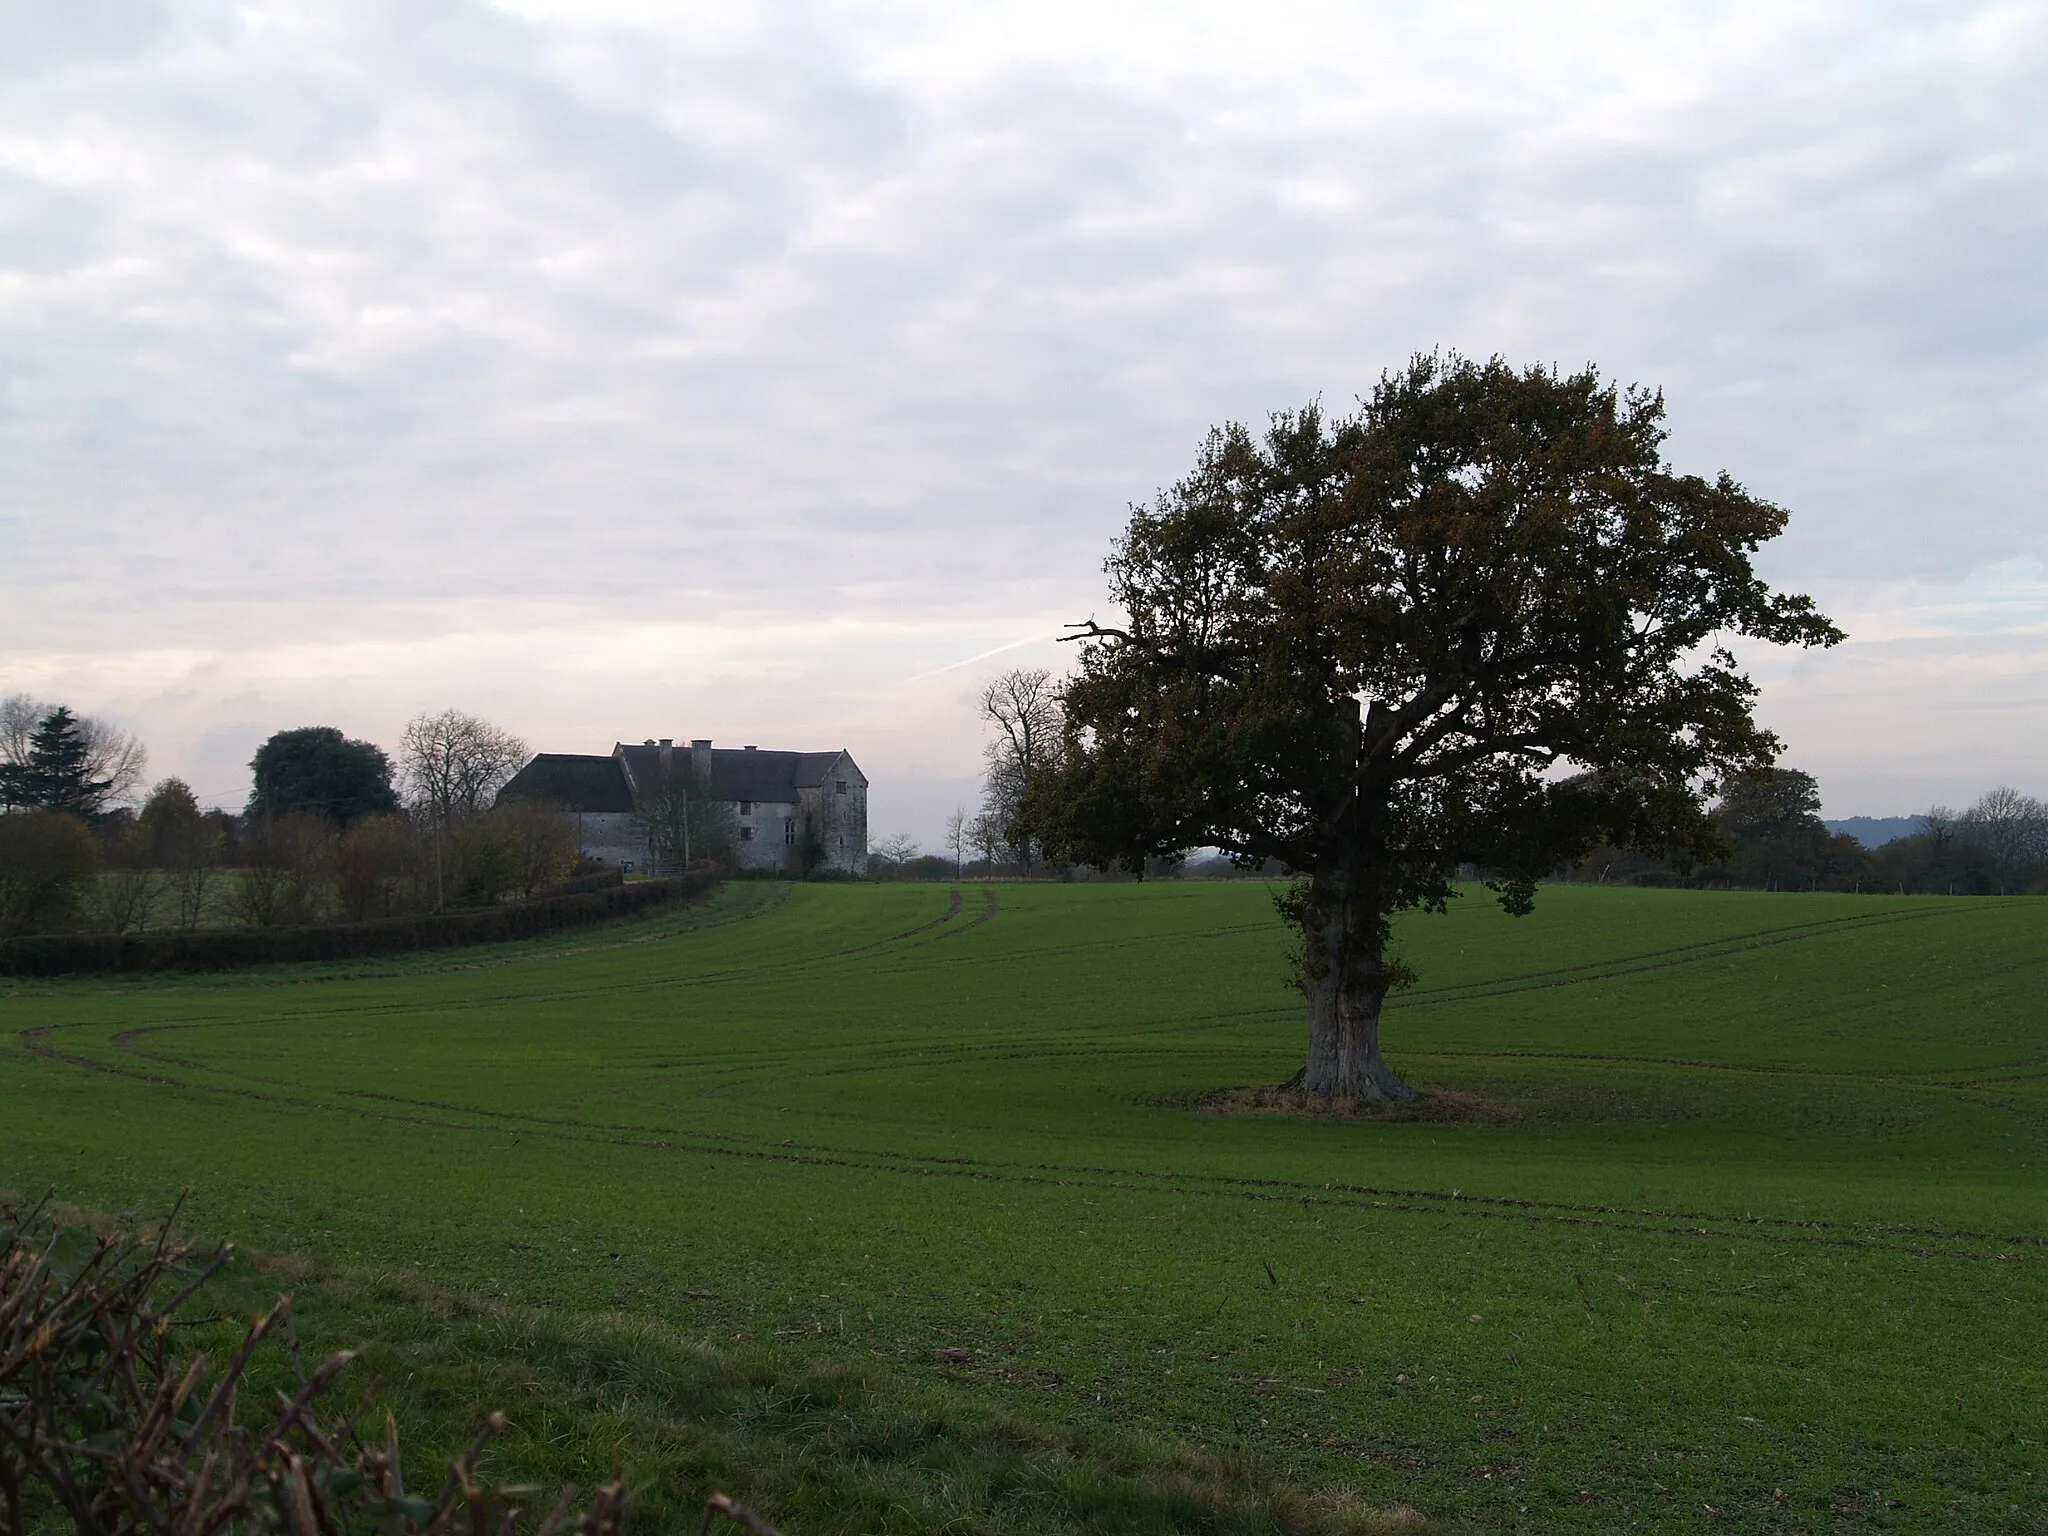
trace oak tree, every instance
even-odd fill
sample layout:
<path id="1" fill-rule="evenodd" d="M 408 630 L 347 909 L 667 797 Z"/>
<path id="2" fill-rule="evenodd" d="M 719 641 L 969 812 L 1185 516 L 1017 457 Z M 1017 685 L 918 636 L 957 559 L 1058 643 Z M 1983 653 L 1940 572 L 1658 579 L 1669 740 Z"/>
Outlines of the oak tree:
<path id="1" fill-rule="evenodd" d="M 1752 552 L 1783 529 L 1787 514 L 1728 479 L 1677 474 L 1665 462 L 1662 396 L 1574 373 L 1425 354 L 1381 381 L 1354 415 L 1331 420 L 1317 406 L 1275 417 L 1262 437 L 1236 424 L 1211 433 L 1189 477 L 1134 512 L 1106 567 L 1121 623 L 1080 625 L 1080 666 L 1064 691 L 1065 739 L 1026 793 L 1017 822 L 1056 855 L 1141 870 L 1146 859 L 1209 844 L 1248 866 L 1276 859 L 1299 877 L 1282 908 L 1300 931 L 1298 978 L 1309 1012 L 1306 1092 L 1378 1100 L 1413 1096 L 1381 1055 L 1381 1006 L 1410 973 L 1389 948 L 1392 918 L 1407 909 L 1444 909 L 1461 865 L 1478 865 L 1509 912 L 1529 911 L 1538 879 L 1600 842 L 1705 858 L 1722 850 L 1708 807 L 1722 777 L 1769 764 L 1779 745 L 1750 715 L 1757 690 L 1727 648 L 1731 636 L 1812 647 L 1842 638 L 1809 598 L 1772 592 L 1753 570 Z"/>
<path id="2" fill-rule="evenodd" d="M 346 738 L 337 727 L 313 726 L 276 732 L 260 745 L 250 763 L 253 787 L 246 811 L 251 824 L 263 830 L 286 816 L 304 814 L 322 817 L 333 827 L 345 829 L 362 816 L 396 812 L 398 804 L 392 781 L 392 764 L 382 749 L 368 741 Z"/>

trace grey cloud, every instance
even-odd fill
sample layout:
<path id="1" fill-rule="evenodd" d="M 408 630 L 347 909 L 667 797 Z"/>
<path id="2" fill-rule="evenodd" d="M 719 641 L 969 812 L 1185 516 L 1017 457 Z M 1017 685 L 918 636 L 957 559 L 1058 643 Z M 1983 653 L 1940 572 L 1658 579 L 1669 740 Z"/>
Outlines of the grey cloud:
<path id="1" fill-rule="evenodd" d="M 74 71 L 143 54 L 158 43 L 170 23 L 167 7 L 153 0 L 67 0 L 62 6 L 19 5 L 0 10 L 0 81 Z"/>
<path id="2" fill-rule="evenodd" d="M 1798 514 L 1772 569 L 1828 593 L 1907 573 L 1946 578 L 2044 548 L 2037 441 L 2042 410 L 2045 27 L 2036 11 L 1985 6 L 1784 6 L 1773 12 L 1566 12 L 1540 29 L 1518 8 L 1438 6 L 1242 62 L 1205 48 L 1101 51 L 1080 34 L 947 67 L 903 61 L 947 14 L 910 12 L 887 35 L 816 7 L 761 8 L 751 24 L 649 28 L 522 20 L 484 7 L 383 4 L 247 12 L 187 5 L 163 23 L 42 41 L 0 85 L 0 653 L 411 632 L 467 622 L 452 598 L 716 615 L 1087 610 L 1121 509 L 1179 473 L 1208 424 L 1322 398 L 1339 407 L 1412 349 L 1439 344 L 1577 364 L 1667 387 L 1682 464 L 1729 470 Z"/>

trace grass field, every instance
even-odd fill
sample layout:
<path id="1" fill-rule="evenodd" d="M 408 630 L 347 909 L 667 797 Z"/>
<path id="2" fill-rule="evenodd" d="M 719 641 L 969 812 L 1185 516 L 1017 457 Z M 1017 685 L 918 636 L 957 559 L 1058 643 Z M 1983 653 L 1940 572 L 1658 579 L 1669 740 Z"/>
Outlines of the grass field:
<path id="1" fill-rule="evenodd" d="M 655 1494 L 729 1463 L 664 1464 L 678 1442 L 631 1358 L 714 1343 L 752 1388 L 721 1400 L 728 1430 L 774 1428 L 884 1461 L 865 1415 L 977 1424 L 1012 1452 L 1129 1467 L 1134 1446 L 1185 1446 L 1219 1479 L 1270 1476 L 1324 1495 L 1323 1513 L 1411 1504 L 1449 1530 L 2048 1530 L 2048 903 L 1548 888 L 1531 919 L 1509 920 L 1477 894 L 1401 935 L 1422 982 L 1388 1010 L 1388 1052 L 1411 1079 L 1513 1108 L 1508 1124 L 1370 1123 L 1205 1114 L 1185 1104 L 1214 1087 L 1278 1083 L 1299 1063 L 1302 1027 L 1268 893 L 1255 883 L 1130 885 L 730 886 L 705 906 L 592 936 L 408 960 L 193 980 L 17 984 L 0 991 L 0 1183 L 105 1210 L 157 1210 L 190 1183 L 190 1226 L 283 1258 L 248 1287 L 295 1275 L 309 1331 L 386 1333 L 377 1386 L 453 1423 L 491 1390 L 561 1398 L 507 1449 L 589 1478 L 616 1446 Z M 1053 1529 L 1070 1520 L 1040 1471 L 974 1481 L 964 1463 L 886 1497 L 794 1460 L 762 1486 L 793 1530 L 918 1528 L 955 1509 L 962 1529 Z M 1129 1528 L 1213 1518 L 1161 1494 Z M 460 1370 L 432 1341 L 460 1325 Z"/>

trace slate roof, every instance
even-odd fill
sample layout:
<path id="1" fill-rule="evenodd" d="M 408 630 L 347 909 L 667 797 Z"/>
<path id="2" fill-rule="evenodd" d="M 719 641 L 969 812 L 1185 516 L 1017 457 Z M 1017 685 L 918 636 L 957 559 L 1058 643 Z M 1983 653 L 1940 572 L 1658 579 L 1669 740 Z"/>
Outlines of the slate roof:
<path id="1" fill-rule="evenodd" d="M 504 786 L 498 797 L 551 803 L 585 813 L 633 811 L 633 789 L 649 787 L 660 779 L 660 746 L 619 744 L 609 756 L 539 753 Z M 845 756 L 844 751 L 806 752 L 713 748 L 711 752 L 712 789 L 719 800 L 795 804 L 801 789 L 816 788 Z M 687 765 L 692 753 L 686 741 L 672 747 L 676 760 Z M 850 778 L 866 783 L 858 768 L 850 768 Z"/>
<path id="2" fill-rule="evenodd" d="M 807 753 L 775 750 L 711 749 L 711 780 L 714 794 L 721 800 L 795 804 L 799 789 L 819 786 L 834 765 L 845 755 L 841 752 Z M 659 776 L 660 747 L 622 744 L 614 751 L 624 759 L 630 780 L 637 785 L 652 784 Z M 677 761 L 688 762 L 691 750 L 687 743 L 678 741 L 673 749 Z"/>
<path id="3" fill-rule="evenodd" d="M 586 813 L 630 812 L 633 808 L 629 787 L 617 761 L 611 756 L 542 753 L 530 760 L 499 792 L 498 798 L 543 802 Z"/>

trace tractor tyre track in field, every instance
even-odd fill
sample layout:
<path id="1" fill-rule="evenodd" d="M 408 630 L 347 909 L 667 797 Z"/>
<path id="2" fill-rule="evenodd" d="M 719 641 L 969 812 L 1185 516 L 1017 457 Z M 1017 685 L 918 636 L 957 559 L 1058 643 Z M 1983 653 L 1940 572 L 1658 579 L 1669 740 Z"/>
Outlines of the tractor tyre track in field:
<path id="1" fill-rule="evenodd" d="M 1935 908 L 1897 913 L 1841 918 L 1793 928 L 1766 930 L 1600 962 L 1451 987 L 1413 990 L 1400 996 L 1402 1007 L 1429 1006 L 1486 999 L 1655 972 L 1860 930 L 1947 915 L 1949 909 Z"/>
<path id="2" fill-rule="evenodd" d="M 485 996 L 435 1002 L 430 1008 L 435 1013 L 476 1012 L 514 1001 L 524 1004 L 568 1002 L 733 981 L 760 974 L 784 978 L 810 971 L 831 960 L 889 949 L 892 954 L 918 945 L 906 943 L 950 923 L 963 908 L 962 895 L 955 889 L 944 912 L 925 922 L 805 961 L 778 960 L 687 975 L 551 992 L 522 992 L 508 996 Z M 288 1085 L 288 1080 L 254 1074 L 141 1048 L 135 1042 L 146 1036 L 173 1031 L 211 1027 L 263 1027 L 323 1020 L 414 1014 L 428 1011 L 430 1006 L 411 1001 L 401 1003 L 379 1002 L 294 1010 L 287 1019 L 247 1015 L 206 1015 L 131 1027 L 111 1035 L 109 1043 L 129 1055 L 190 1071 Z M 989 891 L 984 910 L 961 929 L 935 935 L 943 938 L 987 922 L 998 910 L 993 891 Z M 742 921 L 758 912 L 727 920 Z M 446 967 L 443 972 L 467 967 Z"/>
<path id="3" fill-rule="evenodd" d="M 1396 1010 L 1517 995 L 1676 968 L 1867 927 L 1953 914 L 1946 907 L 1827 920 L 1789 930 L 1766 930 L 1635 954 L 1610 961 L 1533 973 L 1462 987 L 1409 992 L 1394 1006 Z M 779 979 L 808 973 L 836 959 L 923 947 L 909 942 L 949 924 L 962 908 L 961 893 L 955 888 L 945 911 L 933 919 L 882 937 L 802 961 L 777 960 L 670 977 L 620 982 L 544 993 L 519 992 L 514 999 L 492 996 L 435 1003 L 435 1012 L 476 1011 L 516 1000 L 522 1003 L 571 1002 L 728 982 L 771 973 Z M 1466 1059 L 1615 1061 L 1646 1065 L 1666 1064 L 1696 1070 L 1823 1076 L 1847 1080 L 1915 1081 L 1918 1074 L 1835 1073 L 1815 1068 L 1715 1062 L 1680 1058 L 1605 1056 L 1573 1052 L 1462 1051 L 1446 1048 L 1415 1054 Z M 293 1021 L 422 1011 L 419 1004 L 374 1003 L 294 1012 Z M 1173 1021 L 1156 1027 L 1163 1033 L 1239 1020 L 1291 1018 L 1297 1010 L 1289 1005 L 1271 1009 Z M 984 890 L 985 910 L 960 929 L 951 929 L 930 939 L 954 937 L 992 918 L 997 910 L 994 890 Z M 191 1019 L 126 1032 L 130 1037 L 154 1028 L 178 1028 L 212 1022 L 256 1023 L 245 1016 L 235 1019 Z M 995 1060 L 983 1045 L 961 1045 L 949 1054 Z M 164 1056 L 163 1060 L 197 1070 L 223 1070 Z M 947 1049 L 928 1053 L 934 1062 L 949 1058 Z M 1122 941 L 1114 947 L 1130 947 L 1152 941 Z M 2000 1072 L 2003 1065 L 1970 1070 Z"/>
<path id="4" fill-rule="evenodd" d="M 343 1087 L 326 1097 L 307 1094 L 286 1080 L 145 1049 L 141 1039 L 173 1031 L 280 1021 L 244 1016 L 177 1020 L 119 1030 L 107 1042 L 124 1056 L 167 1070 L 152 1070 L 62 1050 L 52 1036 L 93 1024 L 54 1024 L 21 1031 L 16 1038 L 29 1057 L 190 1095 L 220 1094 L 254 1102 L 451 1132 L 525 1136 L 910 1177 L 943 1177 L 1267 1203 L 1445 1217 L 1577 1225 L 1721 1240 L 1804 1244 L 1932 1257 L 2011 1261 L 2011 1249 L 2048 1250 L 2048 1238 L 1938 1228 L 1650 1209 L 1167 1170 L 1005 1162 L 848 1147 L 620 1121 L 570 1119 Z M 1646 952 L 1612 960 L 1408 995 L 1404 1007 L 1483 999 L 1663 970 L 1873 926 L 1949 914 L 1947 907 L 1838 919 Z M 528 1004 L 748 978 L 772 968 L 778 978 L 853 956 L 881 958 L 969 931 L 997 915 L 997 893 L 983 889 L 983 911 L 956 929 L 964 898 L 956 887 L 942 913 L 918 924 L 793 965 L 783 960 L 611 986 L 517 995 Z M 1950 1093 L 2024 1114 L 2033 1112 L 1981 1092 L 1994 1078 L 1962 1083 L 1792 1067 L 1560 1051 L 1447 1051 L 1416 1051 L 1422 1059 L 1593 1062 L 1699 1071 L 1809 1076 Z M 907 1047 L 807 1076 L 886 1071 L 972 1060 L 1154 1054 L 1148 1046 L 1091 1046 L 990 1052 L 986 1043 Z M 292 1020 L 421 1012 L 421 1004 L 376 1003 L 296 1012 Z M 1279 1008 L 1163 1022 L 1156 1031 L 1171 1033 L 1293 1013 Z M 687 929 L 553 952 L 578 953 L 688 936 Z M 544 957 L 531 955 L 433 969 L 447 973 Z M 786 889 L 775 901 L 711 926 L 747 920 L 787 901 Z M 504 999 L 471 999 L 434 1008 L 486 1008 Z M 187 1082 L 179 1071 L 208 1074 L 228 1082 Z M 787 1070 L 780 1059 L 743 1074 Z"/>
<path id="5" fill-rule="evenodd" d="M 195 1083 L 60 1051 L 44 1037 L 70 1026 L 54 1025 L 21 1032 L 18 1038 L 33 1056 L 188 1094 L 219 1094 L 272 1106 L 349 1116 L 417 1129 L 503 1136 L 534 1136 L 558 1141 L 917 1178 L 944 1177 L 1005 1184 L 1240 1201 L 1313 1210 L 1346 1210 L 1596 1228 L 1656 1235 L 1777 1245 L 1788 1244 L 1986 1262 L 2013 1262 L 2016 1249 L 2045 1251 L 2036 1262 L 2048 1262 L 2048 1237 L 1878 1223 L 1859 1223 L 1522 1199 L 1441 1191 L 1110 1166 L 1015 1163 L 848 1147 L 618 1122 L 575 1120 L 348 1089 L 336 1091 L 350 1104 L 296 1093 Z"/>
<path id="6" fill-rule="evenodd" d="M 993 888 L 983 888 L 984 910 L 957 929 L 951 929 L 937 936 L 940 941 L 959 937 L 988 922 L 995 916 L 998 910 L 997 896 Z M 954 894 L 956 903 L 960 899 L 957 890 Z"/>

